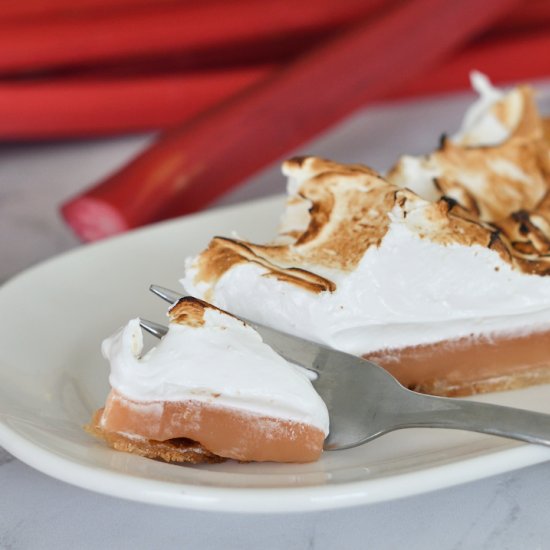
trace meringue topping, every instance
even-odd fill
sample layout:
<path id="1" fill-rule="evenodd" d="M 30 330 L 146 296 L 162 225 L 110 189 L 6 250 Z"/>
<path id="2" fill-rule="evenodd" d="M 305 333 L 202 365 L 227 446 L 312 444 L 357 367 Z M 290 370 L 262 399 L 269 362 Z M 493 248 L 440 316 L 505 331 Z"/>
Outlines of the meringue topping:
<path id="1" fill-rule="evenodd" d="M 550 278 L 542 277 L 549 273 L 550 247 L 549 149 L 530 89 L 521 86 L 506 95 L 494 89 L 479 75 L 473 78 L 483 97 L 467 114 L 462 130 L 453 138 L 443 139 L 438 150 L 423 158 L 404 157 L 385 178 L 363 165 L 344 165 L 314 157 L 295 158 L 282 164 L 288 179 L 288 201 L 279 236 L 266 246 L 217 237 L 199 257 L 187 260 L 183 284 L 187 291 L 242 316 L 357 354 L 500 331 L 528 330 L 533 326 L 550 326 Z"/>

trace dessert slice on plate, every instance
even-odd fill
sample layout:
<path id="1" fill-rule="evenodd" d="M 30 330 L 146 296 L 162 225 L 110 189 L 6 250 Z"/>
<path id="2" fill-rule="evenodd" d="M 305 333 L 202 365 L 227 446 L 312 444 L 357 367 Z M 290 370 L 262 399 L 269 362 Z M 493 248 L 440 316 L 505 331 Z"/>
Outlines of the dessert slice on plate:
<path id="1" fill-rule="evenodd" d="M 492 88 L 484 77 L 476 74 L 473 80 L 482 97 L 467 113 L 462 130 L 452 138 L 443 138 L 438 149 L 425 157 L 402 157 L 386 177 L 363 165 L 345 165 L 313 157 L 298 158 L 285 162 L 282 169 L 289 178 L 287 207 L 278 237 L 269 244 L 257 244 L 234 238 L 215 237 L 205 251 L 187 261 L 183 283 L 187 292 L 217 306 L 192 298 L 183 299 L 170 309 L 170 330 L 157 346 L 144 355 L 139 320 L 134 320 L 103 344 L 104 353 L 111 363 L 111 391 L 104 409 L 97 412 L 89 429 L 115 448 L 169 461 L 205 462 L 228 458 L 246 461 L 308 462 L 319 458 L 328 429 L 328 411 L 303 370 L 279 357 L 252 328 L 222 310 L 378 362 L 409 388 L 438 395 L 464 395 L 550 381 L 550 158 L 548 141 L 530 89 L 522 86 L 506 94 Z"/>
<path id="2" fill-rule="evenodd" d="M 110 384 L 112 388 L 104 408 L 96 413 L 88 430 L 104 440 L 116 449 L 173 462 L 208 462 L 229 458 L 246 461 L 308 462 L 316 460 L 322 451 L 324 440 L 328 432 L 328 413 L 324 403 L 314 389 L 304 369 L 289 363 L 264 344 L 259 334 L 240 320 L 199 300 L 185 297 L 171 308 L 169 331 L 155 347 L 143 355 L 143 340 L 138 318 L 134 319 L 103 344 L 103 352 L 111 364 Z"/>
<path id="3" fill-rule="evenodd" d="M 386 178 L 362 165 L 344 165 L 314 157 L 293 159 L 282 166 L 289 179 L 287 207 L 279 237 L 265 245 L 216 236 L 204 252 L 188 260 L 183 285 L 187 291 L 238 315 L 379 362 L 409 388 L 439 395 L 464 395 L 479 392 L 514 388 L 550 380 L 550 151 L 530 88 L 516 88 L 506 95 L 492 88 L 480 74 L 473 79 L 482 97 L 467 114 L 462 131 L 453 138 L 441 140 L 440 148 L 424 158 L 402 158 Z M 248 298 L 253 287 L 254 301 Z"/>

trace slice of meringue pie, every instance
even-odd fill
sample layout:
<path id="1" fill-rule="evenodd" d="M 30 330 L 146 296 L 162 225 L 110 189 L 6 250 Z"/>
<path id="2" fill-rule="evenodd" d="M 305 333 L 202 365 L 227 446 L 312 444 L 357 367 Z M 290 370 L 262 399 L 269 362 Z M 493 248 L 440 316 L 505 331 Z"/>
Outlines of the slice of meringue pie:
<path id="1" fill-rule="evenodd" d="M 193 297 L 182 300 L 169 309 L 170 330 L 155 348 L 145 353 L 137 318 L 104 343 L 103 350 L 111 365 L 111 391 L 103 409 L 98 410 L 87 429 L 116 449 L 171 462 L 213 462 L 228 458 L 246 461 L 308 462 L 319 458 L 329 427 L 328 411 L 303 370 L 277 356 L 254 330 L 227 312 L 373 360 L 389 370 L 406 386 L 425 393 L 450 396 L 509 389 L 550 381 L 550 126 L 540 118 L 531 88 L 521 86 L 507 93 L 494 89 L 483 75 L 473 74 L 473 83 L 481 97 L 467 113 L 461 130 L 450 138 L 443 137 L 435 151 L 422 157 L 403 156 L 385 177 L 362 165 L 346 165 L 314 157 L 294 158 L 282 164 L 288 179 L 288 200 L 278 236 L 269 244 L 256 244 L 235 238 L 215 237 L 200 255 L 188 259 L 182 284 Z"/>
<path id="2" fill-rule="evenodd" d="M 410 388 L 438 395 L 466 395 L 478 392 L 509 389 L 550 380 L 550 157 L 542 123 L 530 89 L 522 86 L 506 94 L 492 88 L 484 77 L 475 74 L 473 80 L 482 97 L 468 112 L 462 129 L 455 137 L 442 139 L 439 149 L 422 158 L 403 157 L 385 178 L 365 166 L 340 164 L 313 157 L 292 159 L 283 164 L 283 171 L 289 178 L 287 207 L 279 237 L 265 246 L 226 237 L 215 237 L 205 251 L 188 261 L 182 282 L 186 291 L 233 313 L 378 362 Z"/>
<path id="3" fill-rule="evenodd" d="M 327 408 L 313 387 L 304 369 L 287 362 L 263 342 L 259 334 L 249 326 L 227 313 L 194 298 L 183 298 L 169 310 L 170 322 L 168 332 L 156 346 L 145 353 L 139 319 L 134 319 L 103 343 L 102 350 L 111 365 L 110 383 L 112 388 L 104 408 L 96 412 L 88 430 L 116 449 L 166 461 L 195 463 L 214 462 L 227 458 L 245 461 L 307 462 L 316 460 L 321 454 L 329 423 Z"/>

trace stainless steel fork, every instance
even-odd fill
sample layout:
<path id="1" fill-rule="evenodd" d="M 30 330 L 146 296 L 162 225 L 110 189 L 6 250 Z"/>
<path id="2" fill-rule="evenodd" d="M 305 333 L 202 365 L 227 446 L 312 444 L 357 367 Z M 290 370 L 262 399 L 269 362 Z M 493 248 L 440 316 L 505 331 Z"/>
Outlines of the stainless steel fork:
<path id="1" fill-rule="evenodd" d="M 328 407 L 330 421 L 330 432 L 325 442 L 325 450 L 337 450 L 355 447 L 397 429 L 417 427 L 447 428 L 480 432 L 550 446 L 550 415 L 501 406 L 448 398 L 429 396 L 406 389 L 389 373 L 374 363 L 271 328 L 246 319 L 241 318 L 261 334 L 263 340 L 288 361 L 303 366 L 316 374 L 313 385 Z M 152 284 L 149 290 L 172 304 L 184 296 L 165 288 Z M 160 338 L 166 333 L 167 328 L 151 321 L 141 320 L 142 327 Z"/>

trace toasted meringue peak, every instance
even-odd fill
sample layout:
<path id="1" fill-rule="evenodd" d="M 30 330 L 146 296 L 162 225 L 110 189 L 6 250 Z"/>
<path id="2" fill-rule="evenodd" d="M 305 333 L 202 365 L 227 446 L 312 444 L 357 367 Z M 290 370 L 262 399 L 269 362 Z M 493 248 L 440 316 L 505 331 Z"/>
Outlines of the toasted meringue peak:
<path id="1" fill-rule="evenodd" d="M 193 288 L 201 287 L 207 300 L 213 300 L 212 291 L 219 279 L 227 272 L 239 264 L 253 264 L 261 270 L 263 277 L 274 278 L 314 293 L 336 290 L 335 273 L 353 271 L 370 247 L 379 247 L 391 223 L 401 224 L 418 237 L 443 245 L 456 244 L 466 246 L 478 245 L 496 251 L 504 261 L 514 264 L 514 257 L 495 229 L 472 215 L 469 210 L 446 196 L 435 202 L 426 201 L 411 191 L 391 184 L 371 169 L 360 165 L 349 166 L 314 157 L 288 160 L 283 166 L 284 172 L 289 176 L 293 193 L 288 200 L 287 215 L 282 223 L 281 238 L 268 245 L 260 245 L 227 238 L 215 237 L 206 250 L 188 265 L 188 271 L 193 273 Z M 302 211 L 304 219 L 296 220 L 296 216 L 288 216 L 288 212 L 303 204 L 307 206 Z"/>
<path id="2" fill-rule="evenodd" d="M 530 87 L 520 86 L 505 94 L 501 90 L 494 88 L 487 77 L 474 70 L 471 74 L 471 84 L 479 95 L 479 99 L 469 108 L 464 117 L 460 131 L 452 137 L 452 141 L 460 145 L 478 147 L 499 145 L 514 135 L 526 138 L 536 137 L 540 130 L 540 123 L 537 109 L 533 99 L 533 93 Z"/>
<path id="3" fill-rule="evenodd" d="M 505 95 L 492 88 L 478 73 L 474 78 L 482 97 L 467 113 L 462 130 L 452 139 L 443 139 L 439 149 L 423 157 L 403 156 L 386 177 L 396 185 L 408 187 L 430 201 L 445 196 L 455 200 L 472 215 L 487 223 L 497 222 L 517 211 L 535 209 L 546 195 L 550 182 L 550 159 L 543 125 L 535 104 L 532 90 L 526 87 L 519 87 Z"/>
<path id="4" fill-rule="evenodd" d="M 335 283 L 329 278 L 332 271 L 348 271 L 354 268 L 371 245 L 378 245 L 386 232 L 390 220 L 388 215 L 394 205 L 398 188 L 390 185 L 370 168 L 358 165 L 348 166 L 313 157 L 288 160 L 282 168 L 289 176 L 294 194 L 290 196 L 287 212 L 304 206 L 302 219 L 289 222 L 291 217 L 287 216 L 279 239 L 268 245 L 254 244 L 227 238 L 215 237 L 207 248 L 198 258 L 196 264 L 196 281 L 212 285 L 229 269 L 238 264 L 248 262 L 261 266 L 266 277 L 271 277 L 296 285 L 313 292 L 334 291 Z"/>
<path id="5" fill-rule="evenodd" d="M 439 149 L 424 157 L 403 156 L 389 172 L 388 179 L 397 185 L 409 188 L 430 201 L 446 198 L 456 204 L 462 215 L 492 227 L 498 231 L 517 268 L 530 273 L 547 274 L 550 262 L 546 256 L 550 249 L 550 201 L 547 197 L 550 186 L 550 161 L 547 123 L 541 119 L 535 103 L 533 91 L 527 87 L 518 87 L 506 94 L 494 89 L 484 75 L 473 73 L 472 82 L 481 97 L 467 112 L 461 131 L 450 139 L 443 139 Z"/>
<path id="6" fill-rule="evenodd" d="M 186 296 L 179 300 L 170 308 L 168 313 L 170 322 L 195 328 L 204 326 L 205 322 L 205 312 L 208 310 L 216 311 L 225 315 L 230 315 L 230 314 L 217 308 L 211 304 L 190 296 Z"/>

